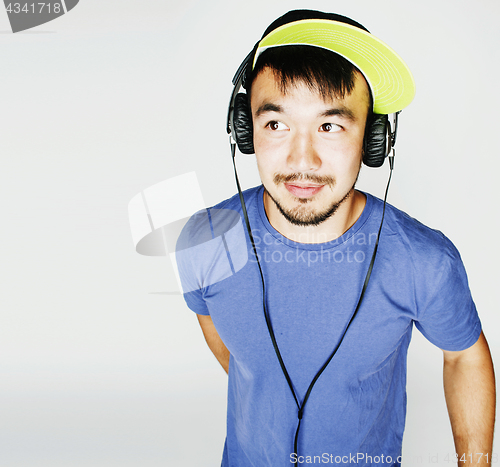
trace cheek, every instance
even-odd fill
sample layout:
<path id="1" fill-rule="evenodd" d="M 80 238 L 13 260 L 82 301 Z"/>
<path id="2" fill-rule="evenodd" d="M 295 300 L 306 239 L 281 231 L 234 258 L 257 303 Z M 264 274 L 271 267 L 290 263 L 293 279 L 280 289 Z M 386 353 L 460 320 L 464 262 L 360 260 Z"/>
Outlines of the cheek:
<path id="1" fill-rule="evenodd" d="M 273 161 L 261 153 L 256 150 L 256 159 L 258 171 L 261 179 L 264 182 L 273 178 L 274 174 L 279 170 L 274 166 Z"/>
<path id="2" fill-rule="evenodd" d="M 280 170 L 280 161 L 286 160 L 285 156 L 286 152 L 285 145 L 282 143 L 274 141 L 268 138 L 259 138 L 258 134 L 254 136 L 254 147 L 257 165 L 262 179 L 262 177 L 270 174 L 272 175 Z"/>
<path id="3" fill-rule="evenodd" d="M 279 151 L 282 151 L 284 146 L 283 141 L 279 138 L 271 138 L 263 131 L 254 131 L 253 142 L 256 153 L 269 154 L 274 154 Z"/>
<path id="4" fill-rule="evenodd" d="M 354 178 L 359 172 L 362 160 L 362 145 L 356 148 L 353 148 L 351 153 L 348 158 L 347 156 L 344 161 L 344 169 L 346 174 L 350 174 Z"/>
<path id="5" fill-rule="evenodd" d="M 323 157 L 321 157 L 323 166 L 332 170 L 343 172 L 349 172 L 358 169 L 362 158 L 362 141 L 352 140 L 347 141 L 337 141 L 333 143 L 330 141 L 325 142 L 317 146 L 317 153 Z"/>

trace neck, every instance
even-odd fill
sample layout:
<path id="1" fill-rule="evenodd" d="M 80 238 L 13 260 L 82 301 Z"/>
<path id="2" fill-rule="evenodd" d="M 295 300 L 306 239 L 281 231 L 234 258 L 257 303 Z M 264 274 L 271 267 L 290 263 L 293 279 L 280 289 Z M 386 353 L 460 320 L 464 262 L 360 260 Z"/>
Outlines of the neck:
<path id="1" fill-rule="evenodd" d="M 362 213 L 366 203 L 366 199 L 365 195 L 353 189 L 351 195 L 342 202 L 332 216 L 318 225 L 300 226 L 290 223 L 278 209 L 274 202 L 264 190 L 264 205 L 267 217 L 271 225 L 283 236 L 295 242 L 301 243 L 314 244 L 324 243 L 332 241 L 340 237 L 355 223 Z"/>

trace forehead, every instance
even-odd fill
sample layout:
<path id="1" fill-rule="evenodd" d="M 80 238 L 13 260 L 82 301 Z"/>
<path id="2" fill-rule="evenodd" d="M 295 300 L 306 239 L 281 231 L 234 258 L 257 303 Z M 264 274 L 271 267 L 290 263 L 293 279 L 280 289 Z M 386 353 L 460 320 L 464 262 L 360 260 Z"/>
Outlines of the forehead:
<path id="1" fill-rule="evenodd" d="M 354 87 L 351 93 L 347 93 L 343 96 L 339 95 L 326 94 L 313 84 L 300 79 L 284 85 L 278 73 L 270 68 L 264 68 L 254 79 L 252 84 L 251 91 L 250 100 L 252 112 L 264 104 L 279 101 L 281 102 L 286 101 L 292 103 L 306 100 L 319 102 L 320 101 L 326 105 L 341 105 L 351 107 L 359 108 L 367 112 L 371 105 L 371 97 L 369 87 L 365 79 L 361 73 L 357 72 L 355 74 Z"/>

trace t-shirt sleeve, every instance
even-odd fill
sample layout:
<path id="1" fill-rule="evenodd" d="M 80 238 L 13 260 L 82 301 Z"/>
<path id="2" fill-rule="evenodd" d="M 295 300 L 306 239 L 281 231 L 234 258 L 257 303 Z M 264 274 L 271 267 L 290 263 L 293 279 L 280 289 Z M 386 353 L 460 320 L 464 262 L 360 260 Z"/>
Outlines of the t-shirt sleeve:
<path id="1" fill-rule="evenodd" d="M 248 260 L 248 254 L 245 233 L 240 215 L 236 210 L 225 208 L 208 208 L 195 214 L 188 220 L 177 241 L 175 255 L 179 277 L 185 300 L 190 309 L 199 314 L 208 315 L 210 311 L 205 298 L 211 294 L 212 287 L 230 277 L 244 267 Z"/>
<path id="2" fill-rule="evenodd" d="M 176 258 L 177 268 L 184 298 L 186 303 L 191 310 L 198 314 L 205 315 L 209 315 L 209 311 L 203 296 L 203 290 L 197 282 L 195 271 L 190 252 L 189 250 L 184 250 L 176 253 Z"/>
<path id="3" fill-rule="evenodd" d="M 438 252 L 433 255 L 430 262 L 426 263 L 424 268 L 416 271 L 415 281 L 418 295 L 420 287 L 421 295 L 425 298 L 419 302 L 417 298 L 417 319 L 414 324 L 428 340 L 443 350 L 457 351 L 467 349 L 477 341 L 481 332 L 481 325 L 475 305 L 472 298 L 468 283 L 466 272 L 458 251 L 445 236 Z"/>
<path id="4" fill-rule="evenodd" d="M 189 308 L 197 314 L 205 315 L 209 315 L 209 311 L 203 296 L 203 290 L 200 281 L 199 272 L 196 263 L 197 244 L 207 241 L 207 238 L 199 237 L 207 230 L 202 227 L 205 221 L 204 217 L 204 213 L 201 211 L 191 217 L 184 227 L 177 240 L 175 256 L 178 276 L 181 285 L 184 298 Z"/>
<path id="5" fill-rule="evenodd" d="M 201 290 L 196 290 L 190 292 L 184 293 L 184 298 L 189 308 L 196 313 L 202 315 L 210 315 L 207 305 L 202 296 Z"/>

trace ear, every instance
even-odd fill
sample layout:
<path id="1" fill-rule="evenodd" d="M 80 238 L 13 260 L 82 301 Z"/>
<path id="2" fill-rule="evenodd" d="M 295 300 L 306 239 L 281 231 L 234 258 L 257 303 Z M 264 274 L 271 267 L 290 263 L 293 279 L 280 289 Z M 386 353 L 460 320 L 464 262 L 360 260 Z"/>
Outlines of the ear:
<path id="1" fill-rule="evenodd" d="M 254 154 L 253 139 L 253 127 L 252 118 L 247 95 L 243 93 L 238 93 L 235 97 L 234 104 L 233 123 L 236 142 L 241 153 L 246 154 Z"/>

